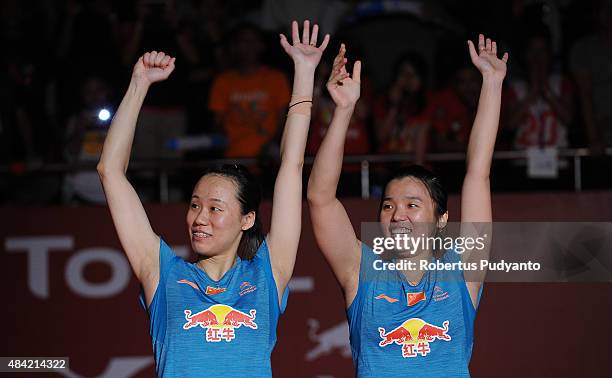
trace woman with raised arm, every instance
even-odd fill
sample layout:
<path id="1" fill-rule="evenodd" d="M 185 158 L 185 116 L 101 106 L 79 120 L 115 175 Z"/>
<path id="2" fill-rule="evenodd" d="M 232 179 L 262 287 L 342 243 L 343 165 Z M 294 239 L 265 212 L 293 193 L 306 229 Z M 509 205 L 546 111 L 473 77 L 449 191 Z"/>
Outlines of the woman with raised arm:
<path id="1" fill-rule="evenodd" d="M 188 263 L 176 256 L 164 240 L 153 231 L 139 198 L 125 176 L 138 113 L 150 85 L 168 78 L 174 68 L 174 59 L 160 52 L 147 53 L 139 59 L 134 68 L 131 82 L 109 130 L 98 167 L 113 220 L 120 240 L 136 276 L 143 286 L 144 298 L 150 318 L 150 329 L 158 376 L 185 377 L 271 377 L 270 355 L 276 340 L 276 328 L 279 315 L 284 311 L 287 295 L 286 288 L 293 271 L 301 228 L 302 180 L 303 159 L 310 119 L 310 110 L 315 69 L 329 40 L 328 34 L 317 48 L 318 25 L 314 25 L 311 33 L 309 22 L 305 20 L 301 42 L 297 22 L 292 24 L 293 40 L 290 44 L 284 35 L 279 36 L 281 45 L 294 62 L 295 73 L 293 91 L 281 144 L 281 165 L 276 180 L 270 232 L 263 236 L 258 210 L 261 195 L 259 187 L 246 169 L 236 165 L 225 166 L 206 172 L 194 188 L 186 219 L 192 249 L 198 257 L 197 263 Z"/>
<path id="2" fill-rule="evenodd" d="M 308 187 L 308 201 L 316 239 L 342 288 L 346 302 L 354 364 L 359 377 L 400 376 L 469 376 L 468 366 L 473 342 L 473 325 L 482 282 L 467 282 L 463 271 L 454 272 L 381 269 L 383 260 L 370 247 L 358 239 L 346 211 L 335 195 L 343 159 L 343 147 L 347 126 L 359 94 L 360 63 L 356 61 L 351 78 L 345 68 L 345 49 L 343 45 L 336 59 L 333 72 L 327 87 L 337 106 L 330 128 L 316 156 Z M 491 210 L 489 174 L 498 125 L 503 81 L 506 71 L 507 53 L 499 60 L 496 43 L 479 35 L 478 53 L 470 40 L 468 45 L 473 64 L 478 68 L 483 77 L 479 106 L 470 137 L 467 156 L 467 170 L 462 191 L 461 222 L 491 222 Z M 405 236 L 414 237 L 426 230 L 425 236 L 437 236 L 448 220 L 447 195 L 437 176 L 420 166 L 409 166 L 394 173 L 386 185 L 378 216 L 382 233 L 387 237 Z M 436 262 L 455 262 L 466 259 L 466 253 L 460 257 L 452 250 L 437 250 L 421 248 L 410 253 L 395 251 L 391 262 L 400 263 Z M 462 227 L 462 233 L 474 233 L 473 228 Z M 423 224 L 431 227 L 423 230 Z"/>

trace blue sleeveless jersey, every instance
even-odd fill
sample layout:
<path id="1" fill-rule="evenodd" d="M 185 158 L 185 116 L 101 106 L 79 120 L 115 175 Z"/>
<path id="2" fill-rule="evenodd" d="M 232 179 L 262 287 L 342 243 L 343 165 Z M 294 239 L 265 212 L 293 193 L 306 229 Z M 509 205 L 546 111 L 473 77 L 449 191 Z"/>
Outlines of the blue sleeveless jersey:
<path id="1" fill-rule="evenodd" d="M 273 277 L 267 243 L 263 242 L 252 260 L 242 260 L 238 257 L 236 264 L 218 281 L 214 281 L 199 267 L 176 256 L 167 244 L 161 239 L 160 246 L 160 277 L 159 284 L 148 310 L 150 321 L 150 329 L 158 377 L 271 377 L 271 353 L 276 341 L 276 330 L 278 317 L 285 309 L 288 289 L 284 293 L 280 306 L 277 288 Z"/>
<path id="2" fill-rule="evenodd" d="M 357 295 L 347 310 L 353 359 L 358 377 L 401 377 L 469 377 L 468 365 L 470 360 L 473 342 L 473 327 L 476 311 L 471 301 L 462 271 L 426 271 L 418 285 L 412 286 L 400 271 L 376 271 L 373 267 L 374 261 L 381 258 L 362 242 L 362 251 L 359 283 Z M 444 263 L 460 261 L 460 256 L 448 250 L 439 260 Z"/>

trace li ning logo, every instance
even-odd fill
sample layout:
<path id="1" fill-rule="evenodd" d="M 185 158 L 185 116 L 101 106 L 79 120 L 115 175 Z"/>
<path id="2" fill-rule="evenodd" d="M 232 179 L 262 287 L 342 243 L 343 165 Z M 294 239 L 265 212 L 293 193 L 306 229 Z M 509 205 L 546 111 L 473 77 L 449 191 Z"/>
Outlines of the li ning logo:
<path id="1" fill-rule="evenodd" d="M 449 295 L 448 292 L 443 290 L 440 286 L 436 285 L 434 288 L 434 292 L 432 297 L 434 301 L 438 302 L 443 300 L 448 299 Z"/>
<path id="2" fill-rule="evenodd" d="M 240 286 L 240 290 L 239 295 L 242 296 L 252 292 L 256 290 L 257 288 L 256 286 L 246 281 L 243 281 Z"/>

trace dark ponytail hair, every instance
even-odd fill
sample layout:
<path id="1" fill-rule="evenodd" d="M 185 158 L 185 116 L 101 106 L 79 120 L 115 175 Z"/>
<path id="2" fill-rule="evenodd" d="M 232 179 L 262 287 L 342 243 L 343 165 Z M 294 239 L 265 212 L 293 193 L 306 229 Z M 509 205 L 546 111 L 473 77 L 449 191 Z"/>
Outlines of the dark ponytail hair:
<path id="1" fill-rule="evenodd" d="M 264 235 L 260 219 L 258 216 L 259 208 L 262 197 L 262 191 L 258 181 L 243 165 L 235 164 L 225 164 L 218 167 L 208 169 L 203 176 L 214 175 L 229 178 L 236 184 L 236 196 L 241 206 L 241 214 L 245 215 L 252 211 L 255 213 L 255 220 L 252 227 L 244 231 L 238 247 L 237 254 L 242 260 L 249 260 L 253 258 L 264 239 Z"/>
<path id="2" fill-rule="evenodd" d="M 427 189 L 434 203 L 435 207 L 434 211 L 437 218 L 439 218 L 447 212 L 447 201 L 448 195 L 440 177 L 431 171 L 419 165 L 404 165 L 394 170 L 387 179 L 383 188 L 386 192 L 387 187 L 391 181 L 408 177 L 414 178 L 422 183 Z M 379 205 L 379 215 L 382 208 L 384 199 L 384 195 Z"/>

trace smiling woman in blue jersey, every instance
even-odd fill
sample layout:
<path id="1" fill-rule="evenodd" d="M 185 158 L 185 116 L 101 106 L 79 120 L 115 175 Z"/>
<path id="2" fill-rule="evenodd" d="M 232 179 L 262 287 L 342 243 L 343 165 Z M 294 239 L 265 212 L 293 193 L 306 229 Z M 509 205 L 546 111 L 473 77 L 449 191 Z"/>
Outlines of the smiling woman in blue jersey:
<path id="1" fill-rule="evenodd" d="M 342 45 L 327 86 L 336 106 L 329 130 L 317 153 L 308 188 L 308 199 L 316 240 L 343 290 L 346 303 L 353 359 L 358 377 L 443 377 L 469 376 L 468 368 L 473 342 L 473 325 L 483 280 L 466 279 L 467 270 L 455 272 L 455 278 L 444 276 L 453 272 L 415 270 L 373 272 L 372 262 L 379 258 L 370 247 L 358 239 L 344 207 L 335 196 L 342 165 L 344 140 L 349 122 L 360 93 L 360 63 L 356 62 L 351 76 L 346 69 L 346 48 Z M 486 228 L 492 218 L 489 175 L 499 120 L 502 88 L 508 55 L 498 58 L 496 43 L 479 35 L 478 50 L 470 40 L 468 48 L 473 64 L 480 70 L 483 79 L 478 109 L 471 133 L 467 153 L 467 169 L 462 191 L 461 206 L 462 235 L 479 234 L 477 229 L 468 227 L 472 222 L 483 222 Z M 437 236 L 447 223 L 447 194 L 436 175 L 421 166 L 410 166 L 398 170 L 386 184 L 378 216 L 384 236 L 421 235 L 417 230 L 425 224 L 432 225 L 424 235 Z M 432 250 L 422 249 L 413 254 L 395 255 L 393 261 L 430 262 L 454 263 L 467 258 L 467 254 L 459 255 L 452 250 L 436 253 Z"/>
<path id="2" fill-rule="evenodd" d="M 210 170 L 204 174 L 195 186 L 186 217 L 188 234 L 192 249 L 199 257 L 196 263 L 188 263 L 176 256 L 163 239 L 154 232 L 136 192 L 126 177 L 126 173 L 138 114 L 150 85 L 167 79 L 175 68 L 175 59 L 161 52 L 148 52 L 140 58 L 134 67 L 130 84 L 108 132 L 98 168 L 116 231 L 134 272 L 142 286 L 150 320 L 150 329 L 158 377 L 271 377 L 270 356 L 275 343 L 278 316 L 284 311 L 287 295 L 287 286 L 293 271 L 301 228 L 302 188 L 302 168 L 309 125 L 315 70 L 329 41 L 329 35 L 325 36 L 321 44 L 317 44 L 318 25 L 314 25 L 311 32 L 309 21 L 305 21 L 301 37 L 297 22 L 292 23 L 292 43 L 280 34 L 280 44 L 294 62 L 293 92 L 281 143 L 281 164 L 275 184 L 270 232 L 263 235 L 259 215 L 260 189 L 249 172 L 241 166 L 231 165 Z"/>

